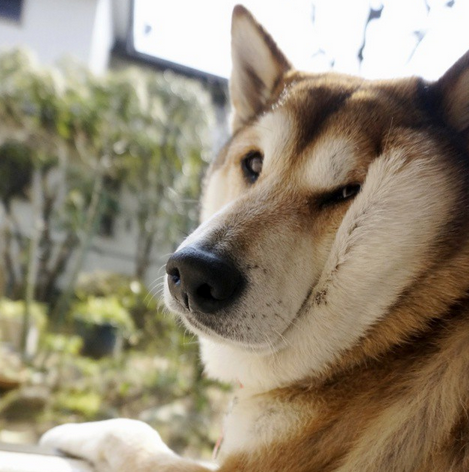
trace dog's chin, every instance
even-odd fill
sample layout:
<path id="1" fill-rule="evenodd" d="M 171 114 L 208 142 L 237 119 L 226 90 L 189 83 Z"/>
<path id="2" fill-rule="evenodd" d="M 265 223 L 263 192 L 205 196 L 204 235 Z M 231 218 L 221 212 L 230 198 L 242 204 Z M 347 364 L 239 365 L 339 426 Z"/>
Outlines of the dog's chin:
<path id="1" fill-rule="evenodd" d="M 219 343 L 226 344 L 241 350 L 258 353 L 274 353 L 281 349 L 281 338 L 277 339 L 271 339 L 267 342 L 261 343 L 247 338 L 244 333 L 231 332 L 230 334 L 220 333 L 200 322 L 197 317 L 190 313 L 182 316 L 181 317 L 185 326 L 200 337 L 215 341 Z"/>

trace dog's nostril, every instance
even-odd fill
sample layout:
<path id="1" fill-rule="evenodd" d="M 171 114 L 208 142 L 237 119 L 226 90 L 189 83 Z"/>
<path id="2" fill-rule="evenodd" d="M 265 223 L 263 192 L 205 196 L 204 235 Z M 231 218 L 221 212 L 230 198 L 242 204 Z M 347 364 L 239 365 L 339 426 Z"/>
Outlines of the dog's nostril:
<path id="1" fill-rule="evenodd" d="M 208 300 L 215 300 L 215 298 L 212 293 L 213 291 L 212 287 L 208 284 L 202 284 L 201 286 L 197 288 L 196 293 L 197 295 L 203 299 Z"/>
<path id="2" fill-rule="evenodd" d="M 169 276 L 174 284 L 176 285 L 180 284 L 181 277 L 180 276 L 179 270 L 176 268 L 175 268 L 170 271 Z"/>

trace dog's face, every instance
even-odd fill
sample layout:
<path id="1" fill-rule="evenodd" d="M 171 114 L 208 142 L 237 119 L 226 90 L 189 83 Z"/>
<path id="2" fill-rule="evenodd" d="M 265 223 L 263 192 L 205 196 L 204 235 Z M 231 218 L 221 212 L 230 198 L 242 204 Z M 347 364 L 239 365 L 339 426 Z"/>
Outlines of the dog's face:
<path id="1" fill-rule="evenodd" d="M 233 135 L 212 165 L 206 180 L 201 226 L 187 238 L 168 262 L 165 301 L 202 339 L 209 372 L 223 379 L 277 386 L 321 371 L 367 336 L 371 328 L 382 322 L 418 282 L 424 279 L 441 257 L 449 257 L 446 231 L 451 226 L 455 238 L 465 214 L 467 181 L 459 176 L 467 168 L 461 157 L 466 152 L 463 140 L 453 138 L 469 124 L 469 108 L 460 109 L 459 100 L 468 98 L 466 58 L 437 83 L 430 86 L 417 78 L 376 83 L 337 74 L 305 74 L 295 71 L 267 34 L 243 8 L 236 7 L 233 17 L 233 66 L 231 92 L 234 109 Z"/>

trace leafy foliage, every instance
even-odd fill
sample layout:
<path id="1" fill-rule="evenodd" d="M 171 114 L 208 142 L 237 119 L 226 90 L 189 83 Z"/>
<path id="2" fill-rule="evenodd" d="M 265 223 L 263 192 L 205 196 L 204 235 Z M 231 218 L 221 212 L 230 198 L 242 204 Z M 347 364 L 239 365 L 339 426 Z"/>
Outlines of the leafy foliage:
<path id="1" fill-rule="evenodd" d="M 23 315 L 25 310 L 24 301 L 14 301 L 3 297 L 0 301 L 0 318 L 9 319 L 21 319 Z M 43 304 L 37 303 L 33 303 L 30 309 L 32 318 L 36 324 L 41 330 L 45 328 L 47 321 L 46 312 L 46 308 Z"/>
<path id="2" fill-rule="evenodd" d="M 0 148 L 0 174 L 2 177 L 0 181 L 0 198 L 6 208 L 9 208 L 12 199 L 16 197 L 26 198 L 26 190 L 31 184 L 33 166 L 32 161 L 32 153 L 29 148 L 15 141 L 6 141 Z"/>

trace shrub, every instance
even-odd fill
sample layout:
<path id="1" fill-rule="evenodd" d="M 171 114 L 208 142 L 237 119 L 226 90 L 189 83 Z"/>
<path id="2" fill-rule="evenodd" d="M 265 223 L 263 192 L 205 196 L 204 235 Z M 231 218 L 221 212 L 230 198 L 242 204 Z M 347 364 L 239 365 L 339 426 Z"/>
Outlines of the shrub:
<path id="1" fill-rule="evenodd" d="M 22 321 L 25 311 L 25 302 L 21 300 L 14 301 L 7 298 L 2 298 L 0 301 L 0 318 L 14 320 Z M 45 328 L 47 321 L 45 305 L 37 302 L 33 302 L 30 307 L 30 314 L 31 318 L 37 327 L 41 330 Z"/>
<path id="2" fill-rule="evenodd" d="M 116 296 L 98 297 L 90 296 L 85 301 L 77 302 L 72 307 L 71 314 L 74 320 L 80 321 L 86 324 L 100 325 L 101 324 L 109 324 L 117 328 L 128 337 L 135 332 L 135 326 L 131 317 L 127 309 L 122 306 L 122 304 Z"/>

